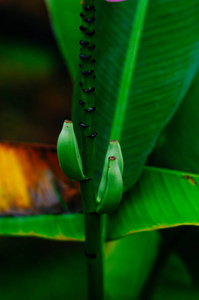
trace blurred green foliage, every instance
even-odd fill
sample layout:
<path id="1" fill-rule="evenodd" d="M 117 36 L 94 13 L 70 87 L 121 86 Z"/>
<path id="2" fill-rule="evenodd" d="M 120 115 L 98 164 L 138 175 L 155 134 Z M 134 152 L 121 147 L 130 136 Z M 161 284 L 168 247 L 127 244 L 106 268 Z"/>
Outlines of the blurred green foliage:
<path id="1" fill-rule="evenodd" d="M 16 140 L 34 142 L 55 143 L 64 118 L 70 118 L 72 91 L 73 85 L 64 64 L 51 31 L 44 5 L 35 0 L 33 4 L 27 4 L 23 1 L 9 1 L 5 4 L 0 3 L 0 66 L 0 140 Z M 140 299 L 167 300 L 167 299 L 184 300 L 189 298 L 193 300 L 198 299 L 199 295 L 198 286 L 199 281 L 198 274 L 198 228 L 188 228 L 190 229 L 163 230 L 159 233 L 153 232 L 139 233 L 122 239 L 116 242 L 109 242 L 106 246 L 106 294 L 107 300 L 123 300 L 138 299 L 138 295 L 142 289 Z M 20 297 L 21 300 L 49 300 L 60 299 L 81 300 L 86 299 L 86 268 L 85 259 L 83 255 L 84 247 L 83 243 L 71 243 L 29 238 L 1 237 L 0 252 L 1 261 L 0 294 L 3 300 L 9 300 Z M 183 140 L 177 139 L 179 132 L 173 130 L 174 126 L 170 124 L 161 137 L 156 149 L 163 156 L 165 152 L 157 148 L 164 148 L 164 140 L 171 139 L 176 140 L 176 147 L 180 148 Z M 180 130 L 182 124 L 179 117 L 175 122 Z M 186 116 L 187 109 L 184 103 L 181 109 Z M 172 163 L 163 160 L 164 165 L 171 167 Z M 189 152 L 182 153 L 182 158 L 186 158 L 187 153 L 191 156 Z M 196 128 L 195 124 L 191 124 L 192 131 Z M 182 125 L 186 130 L 186 121 Z"/>
<path id="2" fill-rule="evenodd" d="M 72 84 L 54 39 L 48 19 L 44 3 L 39 1 L 34 1 L 34 5 L 24 3 L 24 1 L 10 1 L 0 4 L 0 102 L 0 140 L 36 142 L 55 144 L 64 118 L 70 118 L 71 110 Z M 82 278 L 86 278 L 84 257 L 82 256 L 83 244 L 57 242 L 31 238 L 17 238 L 1 237 L 0 251 L 1 255 L 0 295 L 2 299 L 7 300 L 15 298 L 26 299 L 66 299 L 66 290 L 71 291 L 72 295 L 68 295 L 68 299 L 78 299 L 77 294 L 80 289 L 84 295 L 86 286 Z M 77 289 L 71 289 L 70 286 L 75 280 Z"/>
<path id="3" fill-rule="evenodd" d="M 1 99 L 0 104 L 0 140 L 14 140 L 55 144 L 64 118 L 70 118 L 71 113 L 72 83 L 67 71 L 61 55 L 58 49 L 49 23 L 45 6 L 43 2 L 36 1 L 32 10 L 24 2 L 0 4 L 0 23 L 1 27 L 0 34 L 0 95 Z"/>

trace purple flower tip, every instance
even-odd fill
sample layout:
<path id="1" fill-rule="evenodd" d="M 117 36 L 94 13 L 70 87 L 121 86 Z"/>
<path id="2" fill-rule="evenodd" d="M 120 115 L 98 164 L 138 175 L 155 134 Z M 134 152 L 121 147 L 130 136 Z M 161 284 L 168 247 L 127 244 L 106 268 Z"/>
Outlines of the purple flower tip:
<path id="1" fill-rule="evenodd" d="M 127 0 L 105 0 L 108 2 L 120 2 L 125 1 Z"/>

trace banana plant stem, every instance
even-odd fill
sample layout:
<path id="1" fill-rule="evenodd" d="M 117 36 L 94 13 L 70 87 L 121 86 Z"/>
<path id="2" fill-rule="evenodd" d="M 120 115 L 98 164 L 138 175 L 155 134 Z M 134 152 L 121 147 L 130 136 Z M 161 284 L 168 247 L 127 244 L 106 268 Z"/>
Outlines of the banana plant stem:
<path id="1" fill-rule="evenodd" d="M 81 119 L 79 123 L 79 127 L 81 131 L 82 143 L 82 147 L 81 151 L 84 173 L 87 179 L 80 183 L 85 223 L 85 254 L 87 263 L 88 293 L 88 300 L 104 300 L 104 281 L 103 276 L 104 272 L 103 268 L 104 264 L 104 250 L 103 248 L 105 236 L 105 216 L 95 213 L 95 203 L 96 199 L 94 187 L 94 159 L 95 141 L 97 134 L 94 130 L 93 125 L 93 121 L 95 113 L 94 99 L 95 95 L 95 88 L 94 83 L 95 79 L 94 70 L 95 59 L 93 57 L 95 46 L 93 39 L 95 32 L 94 28 L 95 18 L 95 13 L 94 0 L 85 0 L 81 2 L 82 4 L 82 11 L 80 15 L 82 19 L 82 23 L 80 27 L 81 33 L 81 38 L 80 43 L 81 47 L 80 54 L 80 65 L 81 79 L 79 83 L 81 90 L 81 98 L 79 102 L 82 113 Z"/>
<path id="2" fill-rule="evenodd" d="M 87 262 L 88 294 L 88 300 L 104 300 L 104 275 L 103 277 L 104 271 L 104 238 L 105 234 L 104 229 L 105 215 L 93 214 L 85 213 L 85 229 L 86 236 L 85 253 Z"/>
<path id="3" fill-rule="evenodd" d="M 88 296 L 88 300 L 104 300 L 104 242 L 105 238 L 106 218 L 106 214 L 100 214 L 89 212 L 87 202 L 92 200 L 95 201 L 95 195 L 93 192 L 93 183 L 91 179 L 90 181 L 86 181 L 81 183 L 81 194 L 82 198 L 84 215 L 85 227 L 85 252 L 87 267 Z"/>

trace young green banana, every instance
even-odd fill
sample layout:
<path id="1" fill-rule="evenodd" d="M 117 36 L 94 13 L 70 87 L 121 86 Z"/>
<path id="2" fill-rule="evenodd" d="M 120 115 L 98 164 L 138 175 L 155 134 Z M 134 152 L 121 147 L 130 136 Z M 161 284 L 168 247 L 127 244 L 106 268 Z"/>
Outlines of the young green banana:
<path id="1" fill-rule="evenodd" d="M 105 180 L 105 185 L 103 190 L 99 190 L 98 196 L 97 199 L 97 205 L 96 212 L 101 213 L 110 213 L 116 209 L 120 202 L 122 197 L 123 187 L 123 183 L 122 176 L 118 162 L 118 161 L 115 156 L 112 156 L 108 158 L 108 167 L 105 174 L 102 175 L 106 177 Z"/>
<path id="2" fill-rule="evenodd" d="M 118 141 L 116 140 L 111 140 L 109 145 L 108 150 L 106 154 L 106 159 L 107 161 L 108 157 L 112 156 L 116 156 L 120 168 L 121 174 L 123 174 L 123 170 L 124 166 L 122 153 L 120 145 Z"/>
<path id="3" fill-rule="evenodd" d="M 123 186 L 122 173 L 123 175 L 123 159 L 121 149 L 118 141 L 114 140 L 110 142 L 106 155 L 103 169 L 102 176 L 98 191 L 97 200 L 97 206 L 96 211 L 100 213 L 109 213 L 113 211 L 119 204 L 122 198 Z"/>
<path id="4" fill-rule="evenodd" d="M 81 181 L 81 180 L 85 179 L 85 177 L 83 173 L 83 167 L 78 145 L 76 137 L 74 132 L 73 125 L 72 121 L 65 120 L 61 132 L 58 138 L 57 146 L 58 158 L 60 166 L 64 174 L 71 180 Z"/>

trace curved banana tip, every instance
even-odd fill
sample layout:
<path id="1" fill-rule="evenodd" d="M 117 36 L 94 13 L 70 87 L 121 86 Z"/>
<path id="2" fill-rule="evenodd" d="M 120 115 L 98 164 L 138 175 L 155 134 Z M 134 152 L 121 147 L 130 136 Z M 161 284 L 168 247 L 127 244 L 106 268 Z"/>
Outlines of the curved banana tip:
<path id="1" fill-rule="evenodd" d="M 110 143 L 115 143 L 113 142 L 119 143 L 119 141 L 115 140 L 110 140 Z"/>
<path id="2" fill-rule="evenodd" d="M 68 123 L 72 123 L 72 121 L 70 120 L 66 120 L 63 122 Z"/>
<path id="3" fill-rule="evenodd" d="M 116 156 L 111 156 L 110 155 L 109 160 L 116 160 Z"/>

